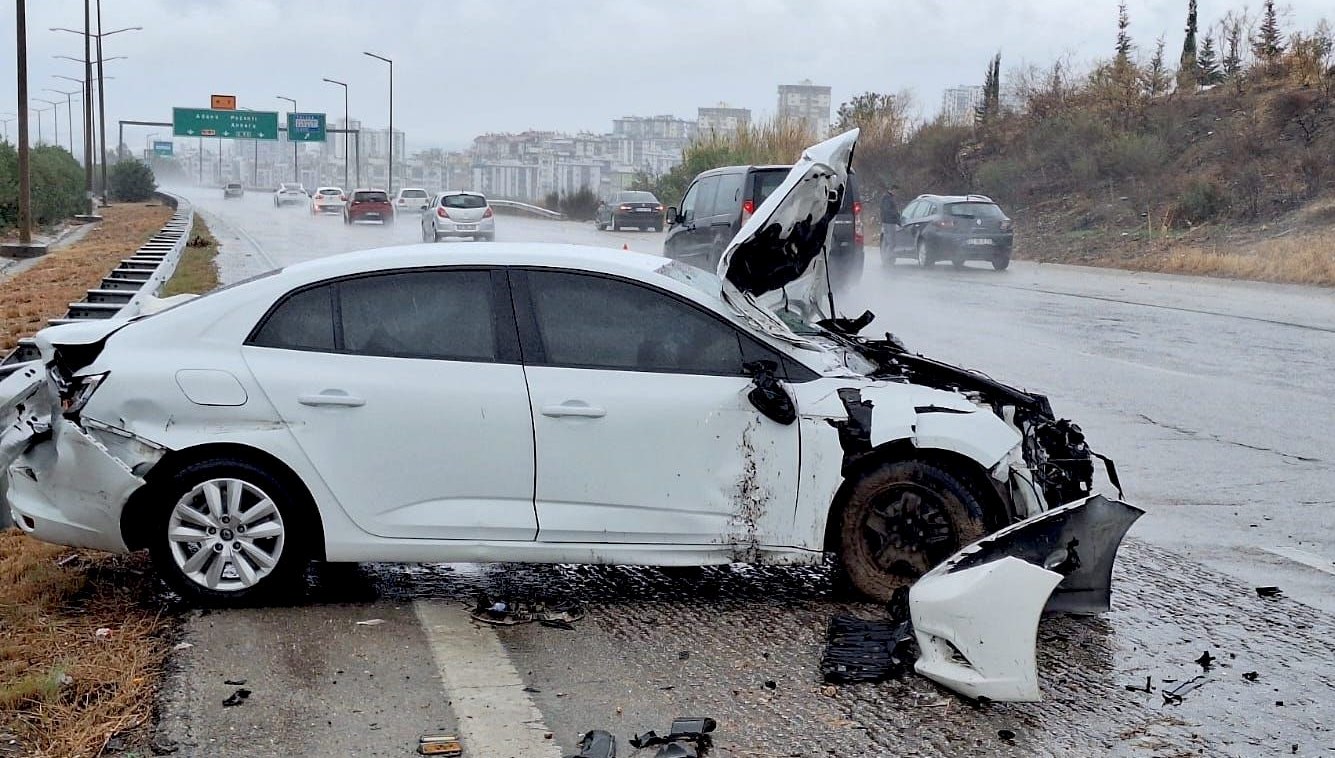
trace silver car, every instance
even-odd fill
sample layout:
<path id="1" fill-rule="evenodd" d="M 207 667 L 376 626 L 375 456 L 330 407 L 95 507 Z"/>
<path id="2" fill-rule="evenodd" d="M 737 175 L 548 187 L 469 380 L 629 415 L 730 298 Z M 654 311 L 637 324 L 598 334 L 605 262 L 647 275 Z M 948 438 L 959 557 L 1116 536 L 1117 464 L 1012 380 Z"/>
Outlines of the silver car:
<path id="1" fill-rule="evenodd" d="M 310 197 L 303 184 L 295 182 L 283 182 L 274 194 L 274 203 L 275 207 L 279 207 L 291 204 L 306 204 L 310 202 Z"/>
<path id="2" fill-rule="evenodd" d="M 422 238 L 424 242 L 435 242 L 447 237 L 462 237 L 478 240 L 491 241 L 495 239 L 495 224 L 493 211 L 484 194 L 476 192 L 455 190 L 438 193 L 423 210 L 421 218 Z"/>

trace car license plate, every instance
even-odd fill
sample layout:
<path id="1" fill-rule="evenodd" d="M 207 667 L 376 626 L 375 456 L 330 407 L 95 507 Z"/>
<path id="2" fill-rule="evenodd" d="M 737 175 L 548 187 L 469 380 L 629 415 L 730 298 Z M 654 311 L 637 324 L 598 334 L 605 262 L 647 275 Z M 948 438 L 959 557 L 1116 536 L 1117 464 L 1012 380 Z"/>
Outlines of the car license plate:
<path id="1" fill-rule="evenodd" d="M 653 209 L 649 208 L 639 208 L 638 207 L 637 212 L 654 212 Z"/>
<path id="2" fill-rule="evenodd" d="M 988 246 L 993 245 L 994 241 L 989 238 L 976 238 L 972 239 L 969 239 L 967 244 L 973 245 Z"/>
<path id="3" fill-rule="evenodd" d="M 460 231 L 474 231 L 478 228 L 476 224 L 459 224 L 455 227 Z"/>
<path id="4" fill-rule="evenodd" d="M 369 212 L 365 214 L 367 219 L 380 219 L 382 214 L 374 212 Z"/>

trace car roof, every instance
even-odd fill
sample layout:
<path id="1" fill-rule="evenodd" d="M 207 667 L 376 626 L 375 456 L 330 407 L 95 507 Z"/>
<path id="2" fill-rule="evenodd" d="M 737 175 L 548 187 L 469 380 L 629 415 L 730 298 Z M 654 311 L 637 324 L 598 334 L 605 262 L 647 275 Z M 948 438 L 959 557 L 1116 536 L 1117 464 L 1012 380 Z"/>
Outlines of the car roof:
<path id="1" fill-rule="evenodd" d="M 329 190 L 333 190 L 342 191 L 340 187 L 334 186 L 322 186 L 317 188 L 317 191 Z"/>
<path id="2" fill-rule="evenodd" d="M 420 191 L 425 192 L 425 189 L 420 187 L 401 187 L 399 191 L 400 194 L 406 191 Z"/>
<path id="3" fill-rule="evenodd" d="M 974 202 L 996 203 L 988 196 L 979 194 L 957 195 L 945 195 L 923 194 L 914 199 L 927 199 L 945 203 Z"/>
<path id="4" fill-rule="evenodd" d="M 352 190 L 354 192 L 380 192 L 384 194 L 385 190 L 377 188 L 371 188 L 363 187 Z"/>
<path id="5" fill-rule="evenodd" d="M 767 165 L 741 165 L 720 167 L 703 171 L 696 178 L 721 174 L 745 172 L 754 170 L 761 171 L 789 171 L 793 167 L 790 165 L 771 164 Z"/>
<path id="6" fill-rule="evenodd" d="M 485 194 L 479 191 L 465 190 L 447 190 L 439 193 L 440 196 L 447 196 L 470 195 L 477 196 L 485 198 Z"/>

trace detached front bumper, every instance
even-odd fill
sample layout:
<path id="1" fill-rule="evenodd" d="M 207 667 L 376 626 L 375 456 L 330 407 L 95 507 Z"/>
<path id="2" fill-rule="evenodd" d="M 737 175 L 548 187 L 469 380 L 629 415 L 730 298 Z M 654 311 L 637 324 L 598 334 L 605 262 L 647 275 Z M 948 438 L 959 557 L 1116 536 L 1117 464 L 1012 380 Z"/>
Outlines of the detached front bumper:
<path id="1" fill-rule="evenodd" d="M 986 698 L 998 701 L 1040 701 L 1036 662 L 1036 634 L 1042 613 L 1094 614 L 1109 610 L 1112 567 L 1119 547 L 1128 529 L 1145 511 L 1124 502 L 1094 495 L 1021 521 L 968 546 L 920 578 L 909 590 L 909 608 L 920 652 L 915 671 L 970 698 Z"/>
<path id="2" fill-rule="evenodd" d="M 52 413 L 54 407 L 43 370 L 35 363 L 0 383 L 0 474 L 0 507 L 8 510 L 19 529 L 45 542 L 117 552 L 127 551 L 120 528 L 121 511 L 131 494 L 145 483 L 126 464 L 73 422 Z"/>

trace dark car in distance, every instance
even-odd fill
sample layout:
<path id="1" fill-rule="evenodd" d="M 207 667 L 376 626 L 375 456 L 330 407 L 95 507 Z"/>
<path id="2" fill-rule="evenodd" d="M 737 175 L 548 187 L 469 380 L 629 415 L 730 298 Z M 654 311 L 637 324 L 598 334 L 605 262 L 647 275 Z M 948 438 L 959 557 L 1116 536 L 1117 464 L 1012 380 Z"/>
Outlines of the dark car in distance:
<path id="1" fill-rule="evenodd" d="M 668 232 L 664 242 L 664 255 L 714 272 L 726 246 L 755 211 L 782 182 L 792 167 L 785 165 L 765 166 L 732 166 L 713 169 L 700 173 L 689 186 L 678 207 L 668 210 Z M 863 240 L 862 209 L 856 174 L 850 173 L 840 212 L 832 221 L 828 258 L 832 279 L 843 280 L 860 275 L 863 263 Z"/>
<path id="2" fill-rule="evenodd" d="M 649 191 L 622 191 L 616 193 L 607 201 L 600 203 L 595 213 L 595 222 L 598 229 L 616 231 L 623 227 L 634 227 L 642 230 L 661 231 L 664 226 L 664 205 Z"/>
<path id="3" fill-rule="evenodd" d="M 394 220 L 394 209 L 385 190 L 371 189 L 357 189 L 352 192 L 343 210 L 344 223 L 349 224 L 365 221 L 377 221 L 386 225 L 392 224 Z"/>
<path id="4" fill-rule="evenodd" d="M 994 269 L 1001 271 L 1009 267 L 1014 239 L 1013 222 L 988 196 L 971 194 L 962 196 L 921 195 L 908 204 L 901 213 L 899 230 L 893 235 L 893 249 L 889 249 L 883 241 L 881 252 L 886 264 L 902 257 L 915 258 L 922 267 L 929 267 L 940 261 L 950 261 L 958 269 L 971 260 L 991 262 Z"/>
<path id="5" fill-rule="evenodd" d="M 226 183 L 223 189 L 223 199 L 240 198 L 244 196 L 244 188 L 242 184 L 237 182 Z"/>

